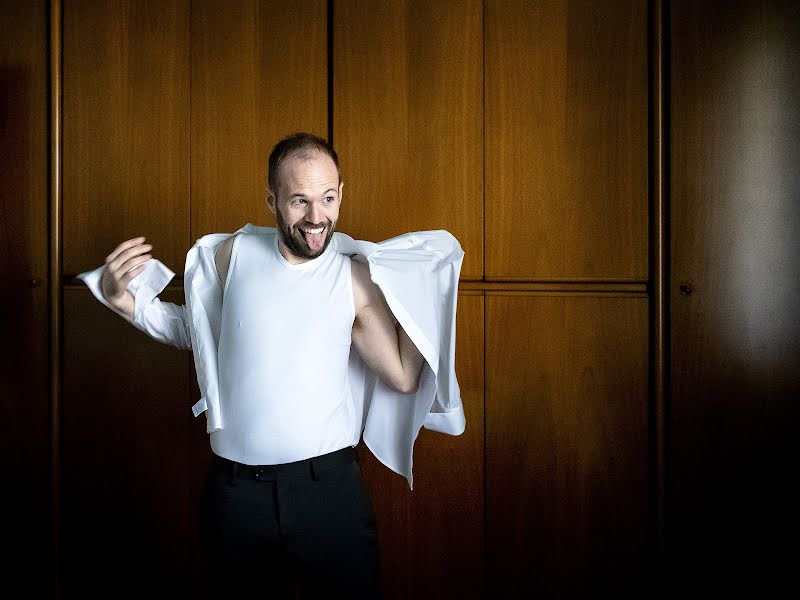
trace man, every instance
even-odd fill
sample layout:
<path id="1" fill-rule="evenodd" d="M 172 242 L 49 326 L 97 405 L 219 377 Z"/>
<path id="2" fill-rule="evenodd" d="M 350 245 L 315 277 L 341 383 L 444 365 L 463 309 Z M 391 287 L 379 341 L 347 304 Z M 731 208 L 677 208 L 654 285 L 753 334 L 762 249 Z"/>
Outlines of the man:
<path id="1" fill-rule="evenodd" d="M 208 305 L 188 316 L 176 306 L 160 307 L 157 300 L 144 299 L 139 308 L 130 287 L 150 262 L 152 246 L 140 237 L 123 242 L 107 257 L 99 282 L 105 302 L 135 324 L 145 309 L 159 318 L 194 325 L 165 334 L 166 326 L 139 326 L 158 339 L 194 349 L 203 394 L 223 399 L 208 418 L 215 468 L 210 487 L 210 513 L 214 542 L 213 573 L 220 592 L 253 591 L 283 597 L 288 593 L 288 572 L 294 572 L 306 596 L 339 595 L 376 598 L 379 594 L 375 521 L 352 450 L 360 438 L 365 408 L 352 401 L 363 396 L 353 376 L 351 344 L 370 371 L 395 392 L 404 395 L 417 393 L 425 358 L 392 313 L 380 288 L 372 281 L 369 267 L 338 250 L 346 247 L 346 236 L 332 247 L 343 191 L 337 155 L 325 140 L 308 134 L 295 134 L 278 143 L 269 156 L 268 208 L 276 217 L 277 229 L 245 228 L 213 245 L 213 266 L 222 297 L 218 307 L 219 322 L 209 327 L 213 368 L 202 361 L 209 345 L 202 340 L 203 323 L 196 315 L 209 313 Z M 438 352 L 428 347 L 425 412 L 445 387 L 461 410 L 454 374 L 438 392 Z M 442 425 L 448 407 L 429 415 L 435 429 L 460 434 L 464 424 Z M 396 467 L 379 440 L 370 446 L 385 463 L 410 476 L 410 449 L 407 466 Z M 187 307 L 197 298 L 189 286 L 201 287 L 187 260 Z M 418 235 L 428 253 L 437 251 L 436 236 Z M 381 437 L 391 437 L 385 423 L 402 417 L 375 418 Z M 412 443 L 421 424 L 417 415 L 405 437 Z M 454 261 L 455 282 L 463 254 L 455 241 Z M 404 400 L 395 398 L 388 415 Z M 403 311 L 403 302 L 393 298 L 397 310 Z"/>

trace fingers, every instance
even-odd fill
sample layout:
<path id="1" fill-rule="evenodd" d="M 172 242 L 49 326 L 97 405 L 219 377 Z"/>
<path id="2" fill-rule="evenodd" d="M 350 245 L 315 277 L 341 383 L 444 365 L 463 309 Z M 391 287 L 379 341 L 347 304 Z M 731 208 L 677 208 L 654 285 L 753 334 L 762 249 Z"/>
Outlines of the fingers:
<path id="1" fill-rule="evenodd" d="M 120 252 L 114 252 L 115 257 L 106 263 L 109 270 L 115 274 L 122 275 L 134 267 L 153 257 L 149 252 L 154 247 L 150 244 L 140 243 L 128 246 Z"/>
<path id="2" fill-rule="evenodd" d="M 143 236 L 139 236 L 125 241 L 120 244 L 107 256 L 105 260 L 105 264 L 108 264 L 114 261 L 121 253 L 130 248 L 134 246 L 142 244 L 146 238 Z"/>
<path id="3" fill-rule="evenodd" d="M 122 288 L 127 288 L 128 283 L 145 269 L 145 264 L 141 264 L 127 272 L 127 273 L 120 278 L 120 283 Z"/>
<path id="4" fill-rule="evenodd" d="M 152 254 L 148 254 L 138 255 L 134 256 L 128 260 L 121 264 L 117 270 L 118 273 L 123 275 L 126 274 L 135 268 L 139 266 L 143 267 L 145 262 L 152 258 Z"/>

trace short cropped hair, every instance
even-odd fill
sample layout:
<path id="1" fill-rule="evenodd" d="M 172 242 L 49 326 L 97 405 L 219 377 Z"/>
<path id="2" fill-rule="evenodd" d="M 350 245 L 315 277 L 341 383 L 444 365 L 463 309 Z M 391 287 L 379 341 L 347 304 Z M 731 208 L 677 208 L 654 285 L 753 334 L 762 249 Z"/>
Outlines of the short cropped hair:
<path id="1" fill-rule="evenodd" d="M 335 164 L 340 181 L 341 173 L 338 156 L 333 147 L 325 139 L 315 135 L 303 132 L 298 132 L 285 137 L 274 146 L 269 156 L 268 165 L 268 184 L 273 193 L 277 194 L 278 174 L 281 166 L 291 156 L 298 155 L 302 158 L 311 158 L 314 152 L 320 152 L 330 157 Z"/>

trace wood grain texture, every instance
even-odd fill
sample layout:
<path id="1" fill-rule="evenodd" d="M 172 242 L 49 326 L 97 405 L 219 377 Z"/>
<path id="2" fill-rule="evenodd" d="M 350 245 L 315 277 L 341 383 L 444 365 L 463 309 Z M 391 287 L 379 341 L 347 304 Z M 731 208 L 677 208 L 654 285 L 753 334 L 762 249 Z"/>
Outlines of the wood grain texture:
<path id="1" fill-rule="evenodd" d="M 416 442 L 414 453 L 414 491 L 409 490 L 406 480 L 390 471 L 378 461 L 362 443 L 359 447 L 360 462 L 376 512 L 381 555 L 384 592 L 386 600 L 426 597 L 459 600 L 482 597 L 483 506 L 483 296 L 474 292 L 460 294 L 458 307 L 456 368 L 467 420 L 466 431 L 460 436 L 450 436 L 422 429 Z"/>
<path id="2" fill-rule="evenodd" d="M 486 293 L 486 528 L 487 587 L 494 597 L 545 598 L 645 598 L 645 541 L 647 518 L 647 299 L 640 298 L 542 297 Z"/>
<path id="3" fill-rule="evenodd" d="M 71 275 L 97 266 L 119 242 L 142 234 L 148 237 L 159 257 L 176 272 L 182 272 L 189 241 L 189 6 L 186 0 L 163 2 L 128 1 L 106 2 L 64 1 L 63 164 L 64 272 Z"/>
<path id="4" fill-rule="evenodd" d="M 340 229 L 355 237 L 377 241 L 412 230 L 446 229 L 457 237 L 465 251 L 462 278 L 481 279 L 483 275 L 482 87 L 482 4 L 476 0 L 457 0 L 432 3 L 419 0 L 388 2 L 354 0 L 334 2 L 334 42 L 333 123 L 334 141 L 343 166 L 344 191 Z"/>
<path id="5" fill-rule="evenodd" d="M 486 279 L 646 280 L 647 272 L 647 3 L 640 0 L 597 2 L 550 0 L 536 2 L 486 0 L 485 7 Z"/>
<path id="6" fill-rule="evenodd" d="M 649 293 L 650 415 L 650 446 L 652 450 L 651 475 L 651 555 L 653 595 L 664 595 L 666 551 L 665 538 L 665 504 L 666 494 L 668 375 L 668 324 L 669 316 L 668 291 L 669 256 L 668 213 L 669 207 L 668 188 L 668 100 L 669 80 L 668 31 L 668 3 L 664 0 L 653 0 L 649 7 L 650 51 L 649 95 L 650 131 L 649 166 L 650 218 Z"/>
<path id="7" fill-rule="evenodd" d="M 193 2 L 191 16 L 192 56 L 191 60 L 192 154 L 191 176 L 192 188 L 192 241 L 207 233 L 235 231 L 247 222 L 274 226 L 274 218 L 266 206 L 267 159 L 272 146 L 287 134 L 302 130 L 327 137 L 327 3 L 323 0 L 264 2 L 253 0 L 244 2 L 208 0 Z"/>
<path id="8" fill-rule="evenodd" d="M 0 279 L 4 287 L 0 300 L 0 330 L 3 334 L 0 350 L 0 450 L 5 481 L 0 499 L 0 524 L 6 549 L 1 572 L 26 583 L 26 594 L 32 597 L 47 597 L 50 591 L 49 453 L 48 423 L 50 370 L 49 365 L 48 237 L 47 222 L 48 196 L 48 136 L 47 5 L 42 1 L 24 2 L 0 1 Z"/>
<path id="9" fill-rule="evenodd" d="M 672 94 L 671 175 L 671 396 L 667 518 L 670 549 L 667 578 L 675 595 L 687 589 L 724 596 L 776 597 L 794 583 L 795 541 L 800 533 L 799 496 L 793 483 L 800 454 L 797 439 L 800 405 L 800 148 L 800 17 L 797 2 L 773 1 L 715 3 L 680 1 L 671 2 Z"/>
<path id="10" fill-rule="evenodd" d="M 66 288 L 64 295 L 63 499 L 63 597 L 105 597 L 112 588 L 114 597 L 126 598 L 149 597 L 157 590 L 157 595 L 183 597 L 190 583 L 187 579 L 197 528 L 192 518 L 197 500 L 190 494 L 190 429 L 195 425 L 190 410 L 189 382 L 191 354 L 153 341 L 95 300 L 86 289 Z M 179 293 L 163 294 L 166 301 L 181 302 Z"/>

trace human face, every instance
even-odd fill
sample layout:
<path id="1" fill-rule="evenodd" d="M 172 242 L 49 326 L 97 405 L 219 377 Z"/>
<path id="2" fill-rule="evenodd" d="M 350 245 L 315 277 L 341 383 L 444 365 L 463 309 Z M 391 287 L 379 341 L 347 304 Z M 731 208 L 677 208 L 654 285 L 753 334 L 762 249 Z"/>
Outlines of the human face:
<path id="1" fill-rule="evenodd" d="M 275 214 L 279 233 L 279 246 L 281 253 L 289 263 L 298 264 L 316 258 L 324 252 L 331 240 L 338 217 L 343 185 L 339 180 L 338 171 L 332 159 L 323 153 L 315 152 L 309 157 L 300 155 L 288 157 L 279 169 L 277 190 L 268 190 L 268 208 Z"/>

